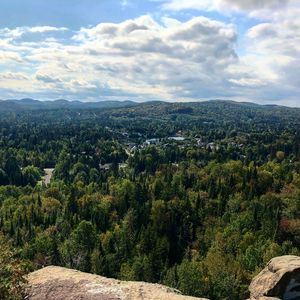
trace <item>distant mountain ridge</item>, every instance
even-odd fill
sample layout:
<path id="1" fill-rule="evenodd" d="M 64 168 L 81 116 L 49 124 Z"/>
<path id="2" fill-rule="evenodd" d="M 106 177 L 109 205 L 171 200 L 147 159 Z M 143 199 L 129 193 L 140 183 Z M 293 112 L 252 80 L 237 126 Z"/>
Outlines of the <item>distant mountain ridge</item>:
<path id="1" fill-rule="evenodd" d="M 232 108 L 233 110 L 240 109 L 247 109 L 264 110 L 268 109 L 275 110 L 287 110 L 289 111 L 294 110 L 294 114 L 300 112 L 300 108 L 294 108 L 272 104 L 263 105 L 250 102 L 239 102 L 231 100 L 225 100 L 217 99 L 205 101 L 191 102 L 175 102 L 153 101 L 144 102 L 140 103 L 128 100 L 124 101 L 105 101 L 92 102 L 70 101 L 61 99 L 50 101 L 42 101 L 28 98 L 17 100 L 13 99 L 7 100 L 0 100 L 0 112 L 17 112 L 43 110 L 68 109 L 123 109 L 133 109 L 133 111 L 143 114 L 151 113 L 158 114 L 162 112 L 167 113 L 173 113 L 190 114 L 194 112 L 197 113 L 199 109 L 203 110 L 208 109 L 215 109 L 218 111 L 222 112 L 224 108 Z"/>
<path id="2" fill-rule="evenodd" d="M 42 110 L 67 108 L 72 109 L 91 109 L 96 108 L 94 109 L 105 108 L 117 108 L 133 106 L 138 104 L 132 101 L 109 101 L 89 102 L 73 101 L 69 101 L 62 99 L 55 100 L 51 101 L 41 101 L 29 98 L 26 98 L 18 100 L 13 99 L 9 100 L 0 100 L 0 111 L 4 111 L 11 112 L 15 111 L 32 110 Z"/>

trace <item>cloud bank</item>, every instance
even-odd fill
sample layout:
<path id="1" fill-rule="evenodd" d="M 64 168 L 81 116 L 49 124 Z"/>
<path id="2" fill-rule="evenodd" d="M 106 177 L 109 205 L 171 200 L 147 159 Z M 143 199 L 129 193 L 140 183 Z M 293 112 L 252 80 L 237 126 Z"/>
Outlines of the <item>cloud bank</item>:
<path id="1" fill-rule="evenodd" d="M 298 17 L 300 10 L 296 2 L 291 5 L 287 0 L 251 1 L 224 0 L 206 1 L 190 0 L 184 1 L 171 0 L 162 2 L 164 9 L 175 10 L 195 9 L 239 11 L 260 18 L 259 22 L 248 30 L 242 40 L 242 52 L 236 24 L 223 22 L 201 16 L 190 17 L 186 22 L 177 18 L 164 16 L 158 19 L 148 15 L 118 23 L 101 23 L 93 27 L 86 27 L 76 31 L 48 26 L 8 28 L 0 29 L 0 98 L 33 97 L 45 99 L 61 97 L 89 101 L 105 99 L 130 99 L 140 101 L 157 99 L 171 101 L 191 101 L 217 98 L 255 101 L 261 103 L 278 103 L 299 106 L 300 66 L 300 21 Z M 261 19 L 261 14 L 267 10 L 272 11 L 265 18 Z"/>

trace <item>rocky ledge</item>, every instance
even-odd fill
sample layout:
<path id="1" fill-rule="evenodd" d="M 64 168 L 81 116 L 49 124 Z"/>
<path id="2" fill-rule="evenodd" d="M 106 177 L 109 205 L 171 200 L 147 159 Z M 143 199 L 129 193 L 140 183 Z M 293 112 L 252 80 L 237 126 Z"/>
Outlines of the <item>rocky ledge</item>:
<path id="1" fill-rule="evenodd" d="M 60 267 L 50 266 L 32 273 L 28 275 L 29 288 L 28 289 L 28 300 L 101 300 L 192 300 L 201 299 L 182 295 L 179 291 L 172 289 L 162 285 L 139 282 L 127 282 L 105 278 L 100 276 L 81 272 Z"/>
<path id="2" fill-rule="evenodd" d="M 139 282 L 126 282 L 85 273 L 60 267 L 50 266 L 29 274 L 28 279 L 29 284 L 27 300 L 122 300 L 202 300 L 199 298 L 184 296 L 178 291 L 162 285 Z M 267 265 L 253 280 L 249 288 L 250 294 L 250 300 L 300 300 L 300 257 L 294 256 L 280 256 L 272 259 Z"/>
<path id="3" fill-rule="evenodd" d="M 249 288 L 250 294 L 250 300 L 269 300 L 273 299 L 292 300 L 300 300 L 300 257 L 296 256 L 289 256 L 284 256 L 273 258 L 268 264 L 253 280 Z"/>

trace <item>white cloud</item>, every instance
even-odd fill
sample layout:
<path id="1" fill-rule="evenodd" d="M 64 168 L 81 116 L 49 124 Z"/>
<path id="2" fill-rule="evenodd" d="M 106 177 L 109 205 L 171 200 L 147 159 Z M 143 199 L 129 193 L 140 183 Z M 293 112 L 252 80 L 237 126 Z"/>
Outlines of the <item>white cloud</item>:
<path id="1" fill-rule="evenodd" d="M 300 76 L 300 19 L 297 17 L 300 13 L 300 9 L 292 9 L 287 9 L 274 15 L 272 19 L 267 23 L 262 23 L 255 26 L 249 30 L 247 35 L 248 39 L 247 52 L 252 54 L 252 59 L 249 60 L 255 65 L 269 72 L 269 78 L 273 78 L 273 85 L 269 89 L 273 88 L 273 92 L 277 91 L 278 94 L 285 92 L 299 96 Z"/>
<path id="2" fill-rule="evenodd" d="M 253 16 L 262 18 L 269 17 L 269 13 L 274 10 L 279 10 L 285 7 L 290 4 L 293 5 L 299 5 L 299 0 L 183 0 L 151 0 L 154 2 L 161 2 L 164 10 L 174 11 L 189 10 L 199 10 L 218 11 L 222 13 L 227 12 L 240 12 L 249 13 Z"/>
<path id="3" fill-rule="evenodd" d="M 59 78 L 50 76 L 46 74 L 45 75 L 43 74 L 36 74 L 36 79 L 39 81 L 41 81 L 45 83 L 60 83 L 62 82 Z"/>
<path id="4" fill-rule="evenodd" d="M 209 87 L 218 90 L 215 86 L 218 82 L 226 81 L 226 67 L 230 64 L 237 61 L 237 57 L 234 48 L 236 40 L 236 32 L 232 26 L 202 17 L 194 18 L 187 22 L 182 23 L 177 20 L 168 19 L 164 26 L 157 23 L 149 15 L 135 20 L 126 21 L 120 24 L 101 24 L 93 28 L 81 30 L 74 38 L 81 42 L 81 48 L 89 55 L 89 59 L 95 67 L 95 72 L 102 74 L 101 78 L 106 78 L 110 86 L 144 94 L 149 93 L 152 97 L 159 98 L 191 97 L 197 94 L 208 94 Z"/>
<path id="5" fill-rule="evenodd" d="M 0 29 L 0 38 L 5 38 L 14 39 L 22 37 L 24 34 L 31 33 L 43 33 L 60 32 L 67 31 L 68 29 L 64 27 L 59 27 L 45 26 L 41 26 L 29 27 L 26 26 L 22 27 L 18 27 L 13 29 L 7 28 Z"/>
<path id="6" fill-rule="evenodd" d="M 23 61 L 22 57 L 17 53 L 16 52 L 6 51 L 0 51 L 0 64 L 5 64 L 9 62 L 20 63 Z"/>
<path id="7" fill-rule="evenodd" d="M 245 1 L 237 0 L 215 0 L 215 6 L 220 9 L 226 9 L 240 11 L 254 11 L 266 9 L 277 9 L 287 5 L 290 1 L 288 0 L 243 0 Z"/>
<path id="8" fill-rule="evenodd" d="M 238 39 L 236 26 L 204 17 L 194 17 L 185 22 L 165 16 L 158 22 L 148 15 L 120 23 L 101 23 L 94 27 L 82 28 L 69 39 L 62 41 L 55 38 L 55 32 L 67 30 L 45 26 L 41 27 L 26 28 L 26 32 L 41 34 L 43 38 L 38 42 L 28 40 L 25 35 L 20 38 L 20 28 L 10 30 L 4 29 L 0 30 L 0 45 L 5 45 L 5 51 L 0 51 L 0 63 L 7 68 L 0 75 L 0 90 L 6 95 L 24 92 L 22 96 L 32 96 L 48 98 L 64 97 L 72 99 L 95 100 L 100 98 L 111 99 L 128 99 L 143 100 L 150 99 L 175 100 L 192 100 L 218 98 L 260 101 L 264 102 L 283 101 L 290 104 L 299 92 L 299 22 L 291 10 L 285 10 L 285 14 L 274 14 L 271 19 L 250 29 L 246 36 L 244 53 L 239 55 L 236 50 Z M 20 64 L 15 78 L 10 64 Z"/>
<path id="9" fill-rule="evenodd" d="M 0 77 L 2 81 L 5 80 L 14 80 L 18 81 L 19 80 L 28 80 L 29 78 L 25 75 L 21 73 L 15 72 L 17 73 L 7 72 L 3 72 L 5 73 L 0 73 Z"/>
<path id="10" fill-rule="evenodd" d="M 45 26 L 38 26 L 34 27 L 30 27 L 32 28 L 24 27 L 24 31 L 26 32 L 26 31 L 34 33 L 41 33 L 57 31 L 67 31 L 68 29 L 64 27 L 59 27 Z"/>

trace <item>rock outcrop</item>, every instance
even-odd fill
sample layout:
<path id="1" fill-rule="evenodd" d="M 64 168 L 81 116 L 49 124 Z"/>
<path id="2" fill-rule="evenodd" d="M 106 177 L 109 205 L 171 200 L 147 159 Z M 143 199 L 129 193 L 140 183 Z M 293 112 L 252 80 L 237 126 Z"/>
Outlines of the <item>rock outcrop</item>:
<path id="1" fill-rule="evenodd" d="M 29 284 L 28 291 L 28 300 L 192 300 L 201 299 L 182 295 L 179 291 L 160 285 L 141 282 L 127 282 L 105 278 L 100 276 L 81 272 L 60 267 L 50 266 L 29 274 L 28 279 Z"/>
<path id="2" fill-rule="evenodd" d="M 206 300 L 199 298 L 184 296 L 178 291 L 162 285 L 139 282 L 128 282 L 105 278 L 97 275 L 89 274 L 65 268 L 50 266 L 29 274 L 28 279 L 29 284 L 28 289 L 28 300 L 194 300 Z M 300 300 L 300 257 L 290 255 L 273 258 L 267 265 L 253 280 L 249 288 L 250 294 L 250 300 Z"/>
<path id="3" fill-rule="evenodd" d="M 249 288 L 251 300 L 269 300 L 273 299 L 292 300 L 300 300 L 300 257 L 296 256 L 289 256 L 284 256 L 273 258 L 268 264 L 253 280 Z"/>

